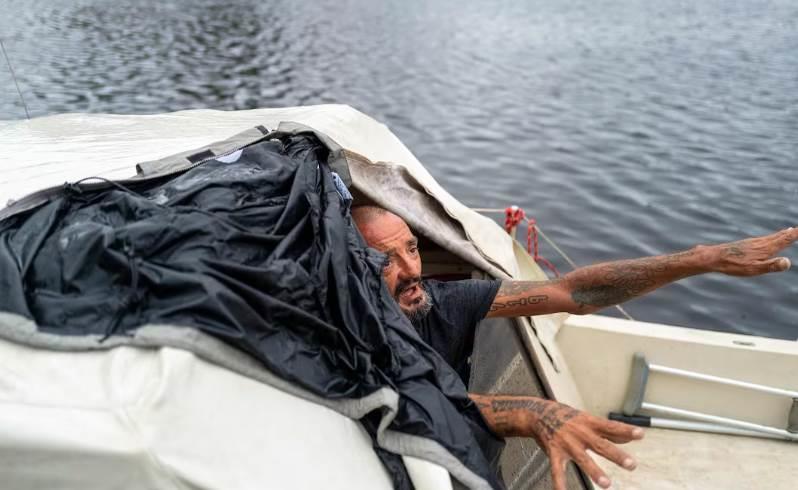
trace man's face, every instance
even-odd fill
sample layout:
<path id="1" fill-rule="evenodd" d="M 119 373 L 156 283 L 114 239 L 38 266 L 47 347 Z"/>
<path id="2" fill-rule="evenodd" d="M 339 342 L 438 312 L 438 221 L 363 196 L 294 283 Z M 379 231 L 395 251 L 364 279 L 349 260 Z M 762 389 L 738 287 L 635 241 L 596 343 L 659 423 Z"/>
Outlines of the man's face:
<path id="1" fill-rule="evenodd" d="M 387 255 L 388 263 L 383 271 L 383 276 L 389 290 L 406 316 L 413 320 L 426 314 L 429 310 L 429 299 L 421 284 L 421 260 L 418 250 L 418 241 L 403 220 L 389 211 L 362 223 L 357 223 L 358 228 L 369 246 Z"/>

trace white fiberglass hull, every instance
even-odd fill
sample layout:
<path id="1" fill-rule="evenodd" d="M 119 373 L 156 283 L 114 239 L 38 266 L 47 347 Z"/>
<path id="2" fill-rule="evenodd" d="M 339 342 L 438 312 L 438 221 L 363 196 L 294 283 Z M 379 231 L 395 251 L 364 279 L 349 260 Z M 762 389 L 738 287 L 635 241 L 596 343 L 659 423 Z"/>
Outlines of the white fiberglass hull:
<path id="1" fill-rule="evenodd" d="M 176 482 L 175 488 L 332 488 L 338 483 L 349 488 L 379 488 L 390 484 L 359 426 L 331 410 L 288 398 L 286 394 L 199 361 L 184 352 L 166 349 L 140 352 L 127 348 L 106 353 L 106 360 L 96 362 L 91 390 L 69 378 L 68 363 L 56 363 L 36 375 L 45 381 L 32 380 L 22 359 L 0 374 L 0 397 L 13 402 L 0 405 L 0 473 L 28 479 L 28 487 L 90 488 L 74 468 L 96 468 L 98 481 Z M 384 126 L 345 105 L 230 112 L 191 111 L 149 116 L 122 116 L 69 114 L 0 124 L 0 149 L 8 164 L 0 175 L 0 204 L 40 189 L 91 176 L 119 179 L 132 177 L 137 163 L 205 146 L 257 125 L 275 128 L 280 121 L 296 121 L 324 132 L 344 148 L 376 161 L 404 167 L 421 189 L 441 206 L 438 214 L 453 222 L 484 263 L 477 267 L 494 275 L 536 280 L 546 277 L 526 252 L 490 220 L 472 212 L 443 190 L 398 139 Z M 549 396 L 601 416 L 621 408 L 635 351 L 660 364 L 798 391 L 798 347 L 797 343 L 633 322 L 598 316 L 551 315 L 517 322 L 523 350 L 501 366 L 487 366 L 497 374 L 484 385 L 507 392 L 530 392 L 518 380 L 531 364 Z M 765 439 L 650 428 L 647 438 L 626 448 L 639 459 L 639 468 L 631 474 L 608 463 L 601 463 L 620 489 L 711 489 L 744 488 L 792 489 L 798 470 L 798 444 Z M 661 403 L 771 425 L 784 425 L 788 401 L 764 397 L 660 377 L 652 380 L 649 398 Z M 137 396 L 150 401 L 162 395 L 167 403 L 198 411 L 182 426 L 132 431 L 130 422 L 110 409 L 96 413 L 88 434 L 81 431 L 83 411 L 66 408 L 77 399 L 116 408 L 118 400 L 135 400 Z M 143 359 L 140 369 L 175 385 L 165 391 L 186 392 L 185 400 L 160 394 L 133 374 L 113 373 L 132 359 Z M 520 460 L 516 477 L 508 480 L 509 489 L 534 488 L 545 471 L 531 470 Z M 446 472 L 437 466 L 419 461 L 428 474 L 417 481 L 417 488 L 442 488 L 449 484 Z M 63 414 L 48 420 L 27 415 L 46 408 L 23 409 L 32 399 Z M 240 431 L 235 421 L 247 418 L 262 423 L 263 431 Z M 133 376 L 128 387 L 110 390 L 110 376 Z M 203 372 L 196 394 L 181 381 Z M 228 454 L 246 453 L 241 468 L 228 465 Z M 266 479 L 237 480 L 239 472 L 252 465 L 252 474 Z M 272 406 L 287 418 L 279 425 L 264 409 Z M 42 478 L 63 476 L 63 485 L 35 479 L 46 465 Z M 220 421 L 222 429 L 204 432 L 208 421 Z M 15 347 L 3 344 L 4 359 L 13 358 Z M 166 416 L 165 407 L 154 406 L 153 417 Z M 96 355 L 53 353 L 57 356 L 91 357 Z M 445 255 L 438 264 L 429 264 L 450 267 Z M 47 460 L 47 464 L 27 465 L 32 460 Z M 153 448 L 164 452 L 153 462 Z M 76 460 L 54 458 L 74 453 Z"/>

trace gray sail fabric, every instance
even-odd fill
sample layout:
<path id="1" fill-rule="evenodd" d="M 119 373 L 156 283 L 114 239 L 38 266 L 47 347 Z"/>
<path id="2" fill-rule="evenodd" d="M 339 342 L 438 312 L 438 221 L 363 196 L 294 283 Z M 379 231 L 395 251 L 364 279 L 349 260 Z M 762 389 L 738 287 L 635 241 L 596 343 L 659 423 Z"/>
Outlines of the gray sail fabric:
<path id="1" fill-rule="evenodd" d="M 286 134 L 247 146 L 236 158 L 211 158 L 181 174 L 120 184 L 68 186 L 39 206 L 0 221 L 0 286 L 8 293 L 0 297 L 0 310 L 32 319 L 39 335 L 76 340 L 75 348 L 101 348 L 141 339 L 138 329 L 145 325 L 167 325 L 199 330 L 251 356 L 279 378 L 325 400 L 373 400 L 376 393 L 399 395 L 394 404 L 378 403 L 359 417 L 399 489 L 411 487 L 398 454 L 417 456 L 439 463 L 469 488 L 501 487 L 477 442 L 478 437 L 492 437 L 455 372 L 416 333 L 380 280 L 383 257 L 366 248 L 351 222 L 347 201 L 341 198 L 328 165 L 329 149 L 311 134 Z M 37 337 L 29 332 L 16 339 Z M 14 337 L 6 328 L 0 335 Z"/>

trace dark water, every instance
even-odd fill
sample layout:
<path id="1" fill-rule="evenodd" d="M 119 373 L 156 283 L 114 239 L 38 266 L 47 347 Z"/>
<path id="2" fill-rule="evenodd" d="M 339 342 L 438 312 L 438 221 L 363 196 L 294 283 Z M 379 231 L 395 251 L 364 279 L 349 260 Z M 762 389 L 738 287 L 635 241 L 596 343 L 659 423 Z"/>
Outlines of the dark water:
<path id="1" fill-rule="evenodd" d="M 486 208 L 519 203 L 579 264 L 645 255 L 764 233 L 798 223 L 798 0 L 617 0 L 393 1 L 347 0 L 306 2 L 226 0 L 146 0 L 123 2 L 103 0 L 0 0 L 0 30 L 32 115 L 72 112 L 152 113 L 191 108 L 241 109 L 335 102 L 348 103 L 388 124 L 446 188 L 467 204 Z M 638 319 L 696 327 L 795 339 L 798 335 L 798 268 L 785 274 L 743 280 L 714 275 L 692 278 L 628 304 L 628 311 Z M 0 120 L 25 117 L 4 63 L 0 68 Z M 786 254 L 798 263 L 797 247 Z"/>

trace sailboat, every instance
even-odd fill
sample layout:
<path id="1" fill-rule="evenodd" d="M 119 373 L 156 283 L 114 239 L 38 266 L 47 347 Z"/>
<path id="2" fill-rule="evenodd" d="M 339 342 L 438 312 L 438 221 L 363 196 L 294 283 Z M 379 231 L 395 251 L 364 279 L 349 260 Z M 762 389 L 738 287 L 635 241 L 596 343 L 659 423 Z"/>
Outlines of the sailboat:
<path id="1" fill-rule="evenodd" d="M 359 423 L 322 401 L 298 392 L 276 377 L 248 375 L 176 345 L 157 348 L 130 346 L 82 352 L 28 345 L 18 332 L 36 328 L 29 320 L 0 311 L 0 474 L 7 488 L 388 488 L 391 482 Z M 798 467 L 798 369 L 798 343 L 603 316 L 556 314 L 528 318 L 484 320 L 477 331 L 469 390 L 475 392 L 532 395 L 554 399 L 593 414 L 648 426 L 645 438 L 625 448 L 640 462 L 633 473 L 599 460 L 617 489 L 661 489 L 794 488 Z M 124 182 L 229 156 L 270 131 L 312 130 L 338 154 L 356 200 L 375 203 L 401 216 L 419 237 L 425 275 L 452 278 L 509 278 L 544 281 L 548 277 L 531 254 L 490 217 L 462 204 L 446 191 L 386 126 L 346 105 L 231 111 L 196 110 L 150 115 L 62 114 L 26 121 L 0 121 L 0 149 L 6 158 L 0 178 L 0 218 L 37 205 L 52 189 L 90 177 Z M 550 486 L 548 459 L 531 439 L 509 440 L 501 461 L 502 478 L 508 489 L 544 489 Z M 402 458 L 415 487 L 441 489 L 464 483 L 445 462 L 406 455 Z M 594 488 L 573 465 L 568 472 L 569 488 Z"/>

